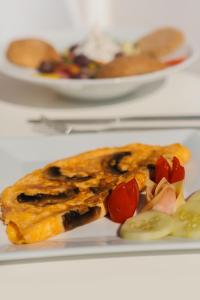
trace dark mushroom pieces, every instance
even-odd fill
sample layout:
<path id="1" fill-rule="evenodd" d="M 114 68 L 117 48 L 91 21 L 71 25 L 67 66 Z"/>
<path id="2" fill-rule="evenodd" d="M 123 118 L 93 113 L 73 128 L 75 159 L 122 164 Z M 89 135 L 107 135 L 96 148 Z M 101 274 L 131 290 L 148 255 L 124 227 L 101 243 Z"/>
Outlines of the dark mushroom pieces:
<path id="1" fill-rule="evenodd" d="M 71 176 L 70 176 L 63 174 L 62 173 L 60 168 L 56 166 L 51 166 L 45 171 L 45 175 L 46 175 L 48 179 L 55 180 L 65 181 L 76 182 L 81 182 L 86 181 L 92 178 L 94 177 L 91 175 L 84 175 L 78 174 Z"/>
<path id="2" fill-rule="evenodd" d="M 101 208 L 97 206 L 93 207 L 89 207 L 87 211 L 86 212 L 82 214 L 77 211 L 72 211 L 68 212 L 63 215 L 63 224 L 66 231 L 88 223 L 94 220 L 98 219 L 99 216 L 101 212 Z"/>
<path id="3" fill-rule="evenodd" d="M 155 164 L 149 164 L 148 163 L 147 168 L 149 172 L 149 177 L 153 182 L 155 179 L 155 173 L 156 169 Z"/>
<path id="4" fill-rule="evenodd" d="M 89 190 L 94 194 L 99 194 L 109 188 L 98 186 L 92 186 L 88 188 L 90 189 Z"/>
<path id="5" fill-rule="evenodd" d="M 123 170 L 120 166 L 120 164 L 123 158 L 131 155 L 132 153 L 129 151 L 123 151 L 125 152 L 120 152 L 116 153 L 109 159 L 108 164 L 108 166 L 107 164 L 109 170 L 114 174 L 121 175 L 127 172 L 129 170 Z"/>
<path id="6" fill-rule="evenodd" d="M 24 203 L 37 205 L 41 206 L 48 205 L 65 202 L 67 200 L 69 200 L 76 196 L 76 195 L 80 193 L 80 192 L 79 188 L 75 187 L 73 188 L 71 188 L 63 192 L 56 194 L 48 194 L 40 193 L 33 195 L 28 195 L 24 193 L 19 194 L 17 197 L 17 201 L 20 203 Z"/>
<path id="7" fill-rule="evenodd" d="M 141 161 L 138 166 L 140 168 L 141 168 L 145 170 L 147 169 L 149 173 L 149 178 L 153 181 L 155 180 L 155 176 L 156 168 L 154 163 L 150 163 L 149 160 L 144 160 L 146 161 Z"/>

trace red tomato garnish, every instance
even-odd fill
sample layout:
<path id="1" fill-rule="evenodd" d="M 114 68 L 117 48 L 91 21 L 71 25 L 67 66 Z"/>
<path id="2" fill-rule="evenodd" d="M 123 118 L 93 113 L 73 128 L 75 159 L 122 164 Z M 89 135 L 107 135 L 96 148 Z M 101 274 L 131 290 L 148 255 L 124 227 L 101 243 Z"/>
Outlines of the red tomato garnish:
<path id="1" fill-rule="evenodd" d="M 158 160 L 156 164 L 155 177 L 155 182 L 158 183 L 160 182 L 162 178 L 166 178 L 166 180 L 169 180 L 170 174 L 170 166 L 166 159 L 162 156 L 158 159 Z"/>
<path id="2" fill-rule="evenodd" d="M 170 176 L 170 183 L 173 183 L 183 180 L 185 176 L 185 170 L 183 166 L 181 166 L 179 161 L 177 157 L 174 157 L 172 163 L 172 168 Z"/>
<path id="3" fill-rule="evenodd" d="M 156 168 L 155 181 L 157 184 L 161 181 L 161 179 L 165 177 L 168 181 L 168 182 L 173 183 L 183 180 L 185 176 L 185 170 L 183 166 L 181 166 L 179 161 L 177 157 L 173 157 L 172 165 L 172 169 L 169 164 L 165 158 L 161 156 L 158 160 L 156 164 Z"/>
<path id="4" fill-rule="evenodd" d="M 137 207 L 139 199 L 139 190 L 138 185 L 135 179 L 131 179 L 128 183 L 122 183 L 117 186 L 111 193 L 107 200 L 107 206 L 108 210 L 111 220 L 118 223 L 122 223 L 127 219 L 133 215 Z"/>
<path id="5" fill-rule="evenodd" d="M 178 64 L 182 62 L 187 58 L 185 57 L 181 57 L 179 58 L 170 60 L 165 62 L 166 66 L 173 66 Z"/>

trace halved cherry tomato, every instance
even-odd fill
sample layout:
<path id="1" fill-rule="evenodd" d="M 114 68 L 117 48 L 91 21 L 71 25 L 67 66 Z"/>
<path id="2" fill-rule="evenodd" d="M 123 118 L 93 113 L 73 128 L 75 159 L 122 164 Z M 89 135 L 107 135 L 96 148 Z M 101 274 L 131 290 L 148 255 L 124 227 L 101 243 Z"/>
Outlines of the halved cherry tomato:
<path id="1" fill-rule="evenodd" d="M 181 57 L 179 58 L 170 60 L 165 62 L 165 65 L 168 66 L 173 66 L 178 64 L 182 62 L 187 58 L 185 57 Z"/>
<path id="2" fill-rule="evenodd" d="M 183 180 L 185 176 L 185 170 L 183 166 L 181 166 L 179 161 L 177 157 L 173 157 L 172 166 L 172 168 L 170 176 L 170 183 L 173 183 Z"/>
<path id="3" fill-rule="evenodd" d="M 158 183 L 162 180 L 161 179 L 165 177 L 168 181 L 168 182 L 173 183 L 183 180 L 185 176 L 185 170 L 183 166 L 181 166 L 179 161 L 177 157 L 173 157 L 172 165 L 172 169 L 169 164 L 165 158 L 161 156 L 158 160 L 156 164 L 156 167 L 155 182 Z"/>
<path id="4" fill-rule="evenodd" d="M 138 185 L 135 179 L 131 179 L 128 183 L 122 183 L 117 186 L 111 193 L 107 200 L 107 206 L 108 210 L 111 220 L 118 223 L 122 223 L 127 219 L 133 215 L 137 207 L 139 199 L 139 190 Z"/>
<path id="5" fill-rule="evenodd" d="M 168 179 L 169 181 L 170 173 L 170 169 L 171 169 L 169 164 L 166 159 L 162 156 L 158 159 L 158 160 L 156 164 L 156 168 L 155 173 L 156 171 L 155 178 L 155 182 L 158 183 L 162 180 L 161 179 L 165 177 L 167 181 Z"/>

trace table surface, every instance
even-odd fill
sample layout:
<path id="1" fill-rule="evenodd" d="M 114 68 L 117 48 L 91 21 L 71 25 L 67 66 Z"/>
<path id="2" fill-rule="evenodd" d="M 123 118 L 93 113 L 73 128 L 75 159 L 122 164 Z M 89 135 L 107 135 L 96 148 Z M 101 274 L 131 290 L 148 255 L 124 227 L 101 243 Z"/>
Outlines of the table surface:
<path id="1" fill-rule="evenodd" d="M 139 297 L 138 299 L 188 299 L 193 295 L 199 295 L 199 280 L 200 252 L 196 251 L 192 253 L 167 253 L 127 256 L 88 257 L 76 259 L 70 259 L 8 263 L 1 263 L 0 268 L 0 294 L 2 299 L 43 299 L 54 299 L 58 297 L 76 299 L 121 299 L 125 296 Z M 61 117 L 63 110 L 66 115 L 77 116 L 83 110 L 82 105 L 66 101 L 48 90 L 25 84 L 0 75 L 0 136 L 15 136 L 38 135 L 27 123 L 27 119 L 42 114 L 50 114 L 54 110 Z M 185 73 L 176 75 L 169 83 L 171 90 L 167 89 L 164 100 L 168 100 L 169 105 L 164 108 L 171 111 L 174 100 L 170 102 L 171 96 L 175 99 L 187 101 L 190 96 L 190 101 L 183 105 L 177 105 L 176 110 L 180 112 L 200 113 L 200 106 L 198 102 L 200 98 L 200 80 L 198 73 L 199 69 L 198 64 L 191 70 L 195 73 Z M 135 101 L 129 101 L 123 105 L 124 112 L 131 105 L 136 108 L 136 114 L 140 114 L 140 105 Z M 87 107 L 88 118 L 94 113 L 95 106 L 90 103 Z M 115 103 L 113 107 L 108 107 L 104 110 L 117 110 L 119 103 Z M 142 100 L 146 99 L 147 95 L 142 95 Z M 164 97 L 160 91 L 159 97 Z M 156 97 L 154 92 L 151 97 Z M 160 105 L 160 110 L 164 105 Z"/>
<path id="2" fill-rule="evenodd" d="M 165 115 L 177 114 L 184 115 L 193 115 L 198 114 L 200 110 L 199 103 L 200 96 L 199 81 L 199 75 L 187 72 L 183 72 L 174 75 L 164 81 L 160 81 L 155 83 L 149 84 L 127 96 L 115 101 L 101 102 L 89 101 L 87 102 L 75 101 L 71 99 L 66 99 L 50 90 L 42 87 L 25 83 L 0 75 L 0 136 L 31 136 L 38 135 L 39 131 L 28 122 L 29 119 L 39 118 L 43 115 L 52 118 L 85 118 L 126 116 Z"/>

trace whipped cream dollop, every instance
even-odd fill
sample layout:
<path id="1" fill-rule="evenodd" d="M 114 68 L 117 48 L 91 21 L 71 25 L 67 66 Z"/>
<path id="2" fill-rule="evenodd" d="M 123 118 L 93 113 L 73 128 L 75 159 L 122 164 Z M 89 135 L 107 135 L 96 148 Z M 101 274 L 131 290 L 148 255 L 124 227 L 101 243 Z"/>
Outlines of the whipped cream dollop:
<path id="1" fill-rule="evenodd" d="M 109 36 L 97 29 L 94 29 L 89 35 L 87 39 L 86 39 L 81 43 L 79 45 L 75 50 L 75 54 L 77 55 L 82 54 L 93 60 L 104 63 L 108 63 L 114 59 L 116 54 L 120 52 L 121 52 L 121 48 L 120 44 L 112 40 Z"/>

